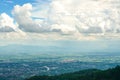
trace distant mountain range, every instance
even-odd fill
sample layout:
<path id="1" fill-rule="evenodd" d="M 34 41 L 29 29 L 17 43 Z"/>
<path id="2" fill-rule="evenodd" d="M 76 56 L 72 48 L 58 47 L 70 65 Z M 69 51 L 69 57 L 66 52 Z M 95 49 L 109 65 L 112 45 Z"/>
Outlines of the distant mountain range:
<path id="1" fill-rule="evenodd" d="M 92 69 L 84 70 L 72 73 L 66 73 L 61 75 L 49 76 L 35 76 L 25 80 L 120 80 L 120 66 L 116 66 L 115 68 L 112 68 L 105 70 Z"/>

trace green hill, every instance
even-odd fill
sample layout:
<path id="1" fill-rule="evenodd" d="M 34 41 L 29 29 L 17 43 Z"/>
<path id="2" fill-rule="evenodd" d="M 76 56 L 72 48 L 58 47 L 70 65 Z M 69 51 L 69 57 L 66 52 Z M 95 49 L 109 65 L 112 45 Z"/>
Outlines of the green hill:
<path id="1" fill-rule="evenodd" d="M 102 70 L 92 69 L 84 70 L 72 73 L 68 73 L 60 75 L 52 76 L 35 76 L 25 80 L 120 80 L 120 66 L 115 66 L 117 67 L 106 70 Z"/>

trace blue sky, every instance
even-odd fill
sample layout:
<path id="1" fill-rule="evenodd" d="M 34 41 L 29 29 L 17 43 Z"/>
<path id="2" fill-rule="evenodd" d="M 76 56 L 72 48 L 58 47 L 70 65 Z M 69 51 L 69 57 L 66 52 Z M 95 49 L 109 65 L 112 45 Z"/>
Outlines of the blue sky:
<path id="1" fill-rule="evenodd" d="M 11 12 L 14 6 L 17 5 L 22 5 L 26 3 L 32 3 L 36 1 L 33 0 L 1 0 L 0 3 L 0 13 L 4 13 L 4 12 L 10 15 L 11 15 Z"/>
<path id="2" fill-rule="evenodd" d="M 0 13 L 4 13 L 4 12 L 10 15 L 11 16 L 12 16 L 11 12 L 12 12 L 14 6 L 17 5 L 22 5 L 26 3 L 31 3 L 32 4 L 37 2 L 38 1 L 42 4 L 43 3 L 50 2 L 50 0 L 1 0 L 0 3 Z"/>

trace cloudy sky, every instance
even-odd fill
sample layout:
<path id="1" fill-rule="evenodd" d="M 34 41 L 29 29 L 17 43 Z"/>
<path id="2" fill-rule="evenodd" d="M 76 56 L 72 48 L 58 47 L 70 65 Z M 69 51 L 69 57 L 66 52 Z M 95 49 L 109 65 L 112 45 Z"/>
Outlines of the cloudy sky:
<path id="1" fill-rule="evenodd" d="M 28 40 L 32 39 L 39 40 L 43 39 L 44 40 L 99 40 L 114 39 L 119 40 L 120 36 L 120 0 L 1 0 L 0 3 L 0 41 L 6 41 L 23 40 Z"/>

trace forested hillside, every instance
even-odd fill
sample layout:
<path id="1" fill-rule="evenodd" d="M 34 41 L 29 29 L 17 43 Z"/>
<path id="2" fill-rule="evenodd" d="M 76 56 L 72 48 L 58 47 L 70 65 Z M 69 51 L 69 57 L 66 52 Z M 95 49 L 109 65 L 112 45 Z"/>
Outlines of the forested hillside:
<path id="1" fill-rule="evenodd" d="M 25 80 L 120 80 L 120 66 L 115 66 L 117 67 L 106 70 L 102 70 L 94 69 L 84 70 L 72 73 L 68 73 L 60 75 L 52 76 L 35 76 Z"/>

